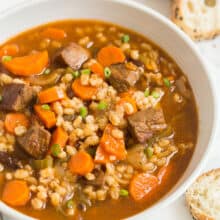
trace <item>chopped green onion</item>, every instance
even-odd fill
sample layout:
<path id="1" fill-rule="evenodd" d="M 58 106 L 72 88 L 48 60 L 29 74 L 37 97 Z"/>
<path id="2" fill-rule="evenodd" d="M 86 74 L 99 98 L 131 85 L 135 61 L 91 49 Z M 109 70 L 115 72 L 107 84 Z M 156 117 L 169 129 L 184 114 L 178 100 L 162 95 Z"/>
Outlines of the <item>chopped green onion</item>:
<path id="1" fill-rule="evenodd" d="M 53 144 L 51 147 L 51 151 L 53 156 L 57 157 L 62 151 L 60 145 L 58 144 Z"/>
<path id="2" fill-rule="evenodd" d="M 149 96 L 150 92 L 149 88 L 146 88 L 144 92 L 144 96 L 147 97 Z"/>
<path id="3" fill-rule="evenodd" d="M 78 76 L 80 75 L 79 71 L 74 71 L 72 74 L 74 78 L 80 77 Z"/>
<path id="4" fill-rule="evenodd" d="M 80 110 L 80 115 L 83 119 L 84 118 L 87 116 L 88 112 L 87 108 L 85 107 L 81 107 Z"/>
<path id="5" fill-rule="evenodd" d="M 104 69 L 104 74 L 106 78 L 109 78 L 111 74 L 111 72 L 110 68 L 106 67 Z"/>
<path id="6" fill-rule="evenodd" d="M 153 148 L 151 147 L 147 147 L 146 150 L 147 157 L 150 159 L 153 155 Z"/>
<path id="7" fill-rule="evenodd" d="M 164 78 L 164 80 L 163 78 L 164 84 L 166 87 L 170 87 L 171 85 L 171 83 L 169 79 L 168 78 Z"/>
<path id="8" fill-rule="evenodd" d="M 156 91 L 152 91 L 151 95 L 156 99 L 160 97 L 160 94 Z"/>
<path id="9" fill-rule="evenodd" d="M 44 104 L 40 107 L 45 110 L 50 110 L 50 106 L 48 104 Z"/>
<path id="10" fill-rule="evenodd" d="M 128 190 L 124 189 L 121 189 L 119 192 L 120 197 L 121 196 L 124 196 L 125 197 L 129 195 Z"/>
<path id="11" fill-rule="evenodd" d="M 0 102 L 1 102 L 3 98 L 1 94 L 0 97 Z"/>
<path id="12" fill-rule="evenodd" d="M 81 69 L 81 74 L 85 74 L 89 75 L 91 72 L 91 70 L 89 69 L 83 69 L 82 71 Z"/>
<path id="13" fill-rule="evenodd" d="M 123 43 L 128 43 L 130 39 L 130 36 L 128 35 L 123 35 L 121 40 L 122 40 Z"/>
<path id="14" fill-rule="evenodd" d="M 3 56 L 2 58 L 2 62 L 7 62 L 12 60 L 12 56 Z"/>
<path id="15" fill-rule="evenodd" d="M 105 110 L 107 107 L 108 106 L 106 102 L 102 101 L 100 101 L 97 107 L 99 110 Z"/>
<path id="16" fill-rule="evenodd" d="M 44 72 L 45 75 L 48 75 L 51 71 L 48 67 Z"/>
<path id="17" fill-rule="evenodd" d="M 71 199 L 67 201 L 66 206 L 66 207 L 70 209 L 73 208 L 74 204 L 73 200 Z"/>

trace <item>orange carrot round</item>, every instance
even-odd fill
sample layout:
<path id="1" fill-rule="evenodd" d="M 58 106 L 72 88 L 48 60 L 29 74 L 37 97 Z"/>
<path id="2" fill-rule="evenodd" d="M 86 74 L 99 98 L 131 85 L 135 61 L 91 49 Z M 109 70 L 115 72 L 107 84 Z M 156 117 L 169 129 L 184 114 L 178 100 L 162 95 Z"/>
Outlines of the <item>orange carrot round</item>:
<path id="1" fill-rule="evenodd" d="M 104 47 L 98 52 L 97 56 L 98 62 L 103 66 L 109 66 L 113 64 L 121 63 L 125 61 L 125 56 L 123 52 L 120 48 L 111 45 L 109 46 Z"/>
<path id="2" fill-rule="evenodd" d="M 111 135 L 112 131 L 114 128 L 115 127 L 110 124 L 108 125 L 107 125 L 101 138 L 100 142 L 100 146 L 103 147 L 104 150 L 111 155 L 117 156 L 116 157 L 117 159 L 122 160 L 126 158 L 127 153 L 125 147 L 124 139 L 117 139 Z"/>
<path id="3" fill-rule="evenodd" d="M 59 87 L 55 86 L 56 87 L 52 87 L 42 91 L 38 93 L 38 97 L 41 104 L 54 102 L 65 98 L 66 96 L 65 92 Z"/>
<path id="4" fill-rule="evenodd" d="M 0 57 L 7 55 L 9 56 L 13 56 L 17 55 L 18 51 L 19 53 L 19 48 L 17 44 L 7 44 L 3 46 L 0 50 Z"/>
<path id="5" fill-rule="evenodd" d="M 71 172 L 76 174 L 83 175 L 84 175 L 90 172 L 94 169 L 94 163 L 92 158 L 89 154 L 84 151 L 81 151 L 72 156 L 68 164 L 68 166 Z"/>
<path id="6" fill-rule="evenodd" d="M 91 71 L 96 74 L 102 78 L 104 78 L 104 68 L 103 67 L 100 63 L 96 62 L 94 63 L 90 66 Z"/>
<path id="7" fill-rule="evenodd" d="M 8 113 L 6 116 L 4 124 L 7 131 L 14 134 L 14 131 L 16 127 L 20 125 L 21 126 L 23 126 L 27 128 L 29 124 L 29 120 L 28 120 L 27 116 L 23 115 L 25 114 L 19 113 Z"/>
<path id="8" fill-rule="evenodd" d="M 66 131 L 61 127 L 57 127 L 55 131 L 54 131 L 52 135 L 51 146 L 55 144 L 57 144 L 61 147 L 64 147 L 66 144 L 68 139 L 68 135 Z"/>
<path id="9" fill-rule="evenodd" d="M 67 35 L 65 31 L 63 29 L 57 28 L 53 28 L 52 27 L 45 29 L 42 33 L 41 32 L 42 36 L 48 38 L 56 40 L 60 40 L 64 39 Z"/>
<path id="10" fill-rule="evenodd" d="M 7 182 L 4 187 L 3 189 L 2 200 L 8 204 L 14 206 L 22 206 L 26 205 L 30 198 L 30 191 L 27 185 L 26 181 L 20 180 L 12 180 L 8 182 Z"/>
<path id="11" fill-rule="evenodd" d="M 75 79 L 72 85 L 72 89 L 75 94 L 79 97 L 84 100 L 91 100 L 94 95 L 96 95 L 97 91 L 97 87 L 87 86 L 85 86 L 81 84 L 81 80 L 78 78 L 79 79 Z"/>
<path id="12" fill-rule="evenodd" d="M 15 75 L 23 76 L 27 76 L 41 73 L 48 64 L 49 60 L 48 53 L 47 51 L 42 51 L 44 52 L 40 52 L 33 54 L 21 57 L 17 57 L 12 59 L 13 60 L 3 62 L 4 67 L 8 70 Z"/>
<path id="13" fill-rule="evenodd" d="M 132 179 L 129 186 L 129 191 L 131 196 L 135 201 L 139 201 L 145 199 L 150 193 L 154 189 L 158 186 L 158 178 L 153 175 L 146 173 L 140 173 L 136 175 L 132 178 Z"/>

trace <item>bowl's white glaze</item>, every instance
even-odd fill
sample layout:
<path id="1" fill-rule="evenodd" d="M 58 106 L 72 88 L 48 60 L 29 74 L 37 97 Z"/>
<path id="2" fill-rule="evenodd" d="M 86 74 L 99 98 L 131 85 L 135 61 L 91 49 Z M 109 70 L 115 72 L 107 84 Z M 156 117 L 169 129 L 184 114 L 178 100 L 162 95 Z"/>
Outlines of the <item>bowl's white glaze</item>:
<path id="1" fill-rule="evenodd" d="M 82 0 L 78 1 L 68 0 L 63 1 L 57 0 L 27 0 L 26 2 L 6 11 L 0 15 L 0 25 L 1 29 L 0 42 L 7 40 L 7 38 L 27 29 L 47 22 L 63 19 L 78 19 L 82 18 L 103 20 L 113 22 L 134 30 L 146 36 L 162 48 L 176 61 L 183 71 L 188 77 L 194 92 L 199 112 L 199 133 L 197 146 L 191 161 L 185 173 L 173 189 L 157 203 L 145 211 L 137 215 L 130 218 L 135 220 L 142 219 L 155 212 L 159 212 L 161 208 L 178 198 L 192 182 L 199 173 L 208 156 L 216 129 L 217 109 L 215 102 L 215 95 L 213 91 L 213 84 L 207 69 L 193 42 L 167 19 L 150 9 L 142 5 L 129 0 L 125 1 L 121 0 Z M 31 218 L 15 211 L 0 201 L 0 211 L 14 219 L 19 220 L 30 220 Z"/>

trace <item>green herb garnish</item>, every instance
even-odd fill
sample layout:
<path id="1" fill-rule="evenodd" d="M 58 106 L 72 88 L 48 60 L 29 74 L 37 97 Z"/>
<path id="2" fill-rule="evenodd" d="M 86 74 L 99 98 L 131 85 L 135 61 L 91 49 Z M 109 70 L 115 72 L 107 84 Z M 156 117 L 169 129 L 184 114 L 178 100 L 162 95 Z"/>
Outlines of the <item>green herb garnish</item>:
<path id="1" fill-rule="evenodd" d="M 50 110 L 50 106 L 48 104 L 44 104 L 40 107 L 45 110 Z"/>
<path id="2" fill-rule="evenodd" d="M 104 69 L 104 74 L 106 78 L 109 78 L 111 74 L 111 72 L 110 68 L 106 67 Z"/>
<path id="3" fill-rule="evenodd" d="M 79 71 L 74 71 L 72 74 L 74 78 L 75 78 L 79 77 L 80 73 Z"/>
<path id="4" fill-rule="evenodd" d="M 12 56 L 3 56 L 2 58 L 2 62 L 7 62 L 12 60 Z"/>
<path id="5" fill-rule="evenodd" d="M 89 75 L 91 72 L 91 70 L 89 69 L 83 69 L 82 71 L 81 69 L 81 74 L 85 74 Z"/>
<path id="6" fill-rule="evenodd" d="M 128 190 L 124 189 L 120 189 L 119 194 L 121 196 L 127 197 L 129 194 Z"/>
<path id="7" fill-rule="evenodd" d="M 163 78 L 164 85 L 167 87 L 170 87 L 171 85 L 171 83 L 169 79 L 167 78 Z"/>
<path id="8" fill-rule="evenodd" d="M 156 91 L 152 91 L 151 95 L 156 99 L 158 99 L 160 96 L 160 94 Z"/>
<path id="9" fill-rule="evenodd" d="M 73 208 L 74 204 L 73 200 L 71 199 L 67 201 L 66 206 L 66 207 L 70 209 Z"/>
<path id="10" fill-rule="evenodd" d="M 123 35 L 121 39 L 123 43 L 128 43 L 130 40 L 130 36 L 128 35 Z"/>
<path id="11" fill-rule="evenodd" d="M 51 71 L 48 67 L 44 72 L 45 75 L 48 75 Z"/>
<path id="12" fill-rule="evenodd" d="M 57 157 L 62 151 L 60 145 L 58 144 L 53 144 L 51 147 L 51 151 L 53 156 Z"/>
<path id="13" fill-rule="evenodd" d="M 80 110 L 80 115 L 83 119 L 84 118 L 87 116 L 88 112 L 87 108 L 85 107 L 81 107 Z"/>
<path id="14" fill-rule="evenodd" d="M 147 97 L 149 96 L 150 92 L 149 88 L 146 88 L 144 92 L 144 96 Z"/>
<path id="15" fill-rule="evenodd" d="M 107 107 L 108 106 L 106 102 L 104 101 L 100 101 L 97 107 L 99 110 L 105 110 Z"/>
<path id="16" fill-rule="evenodd" d="M 147 147 L 146 150 L 146 154 L 149 159 L 153 156 L 153 148 L 151 147 Z"/>

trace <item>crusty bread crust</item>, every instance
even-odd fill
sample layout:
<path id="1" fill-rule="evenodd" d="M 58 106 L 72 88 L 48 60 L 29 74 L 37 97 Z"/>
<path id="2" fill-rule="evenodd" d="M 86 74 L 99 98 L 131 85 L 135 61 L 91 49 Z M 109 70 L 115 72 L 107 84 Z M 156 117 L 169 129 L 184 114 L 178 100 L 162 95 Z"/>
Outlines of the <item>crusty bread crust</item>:
<path id="1" fill-rule="evenodd" d="M 184 10 L 184 4 L 187 4 L 187 0 L 173 0 L 171 11 L 171 17 L 172 21 L 176 24 L 194 40 L 200 40 L 211 39 L 220 34 L 220 29 L 219 25 L 220 21 L 219 22 L 220 17 L 217 13 L 219 13 L 218 10 L 220 10 L 220 8 L 218 4 L 214 7 L 213 13 L 216 13 L 216 19 L 214 21 L 211 17 L 210 24 L 210 25 L 215 26 L 208 29 L 205 28 L 202 19 L 199 20 L 201 21 L 199 25 L 195 23 L 194 27 L 190 26 L 189 25 L 190 20 L 188 19 L 191 19 L 186 16 L 186 10 Z M 210 7 L 204 5 L 204 7 L 208 10 L 210 10 Z M 195 13 L 194 16 L 199 16 L 201 15 Z M 216 22 L 216 26 L 212 23 Z M 200 1 L 201 0 L 197 0 L 199 4 Z M 196 7 L 195 4 L 194 7 Z"/>
<path id="2" fill-rule="evenodd" d="M 186 202 L 186 204 L 195 220 L 219 220 L 217 219 L 216 219 L 206 213 L 198 207 L 196 205 L 192 200 L 192 195 L 195 189 L 195 184 L 200 184 L 203 179 L 208 177 L 211 176 L 215 177 L 216 176 L 220 175 L 220 169 L 214 169 L 210 171 L 203 174 L 196 179 L 196 180 L 186 192 L 185 196 Z M 207 188 L 211 186 L 207 185 Z"/>

